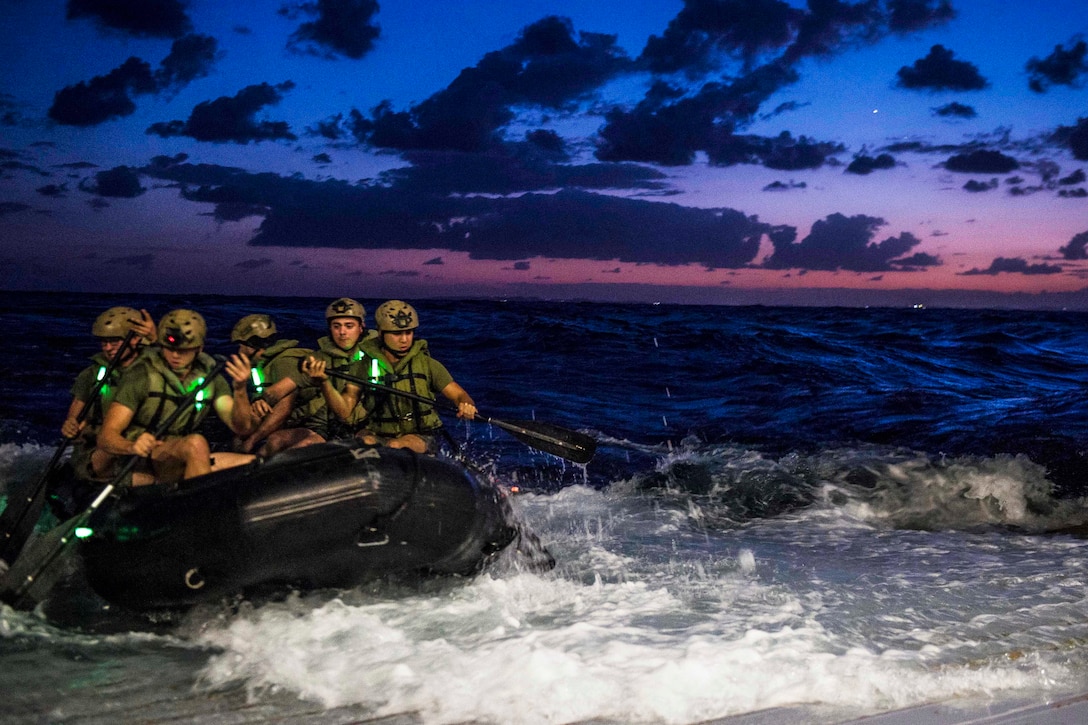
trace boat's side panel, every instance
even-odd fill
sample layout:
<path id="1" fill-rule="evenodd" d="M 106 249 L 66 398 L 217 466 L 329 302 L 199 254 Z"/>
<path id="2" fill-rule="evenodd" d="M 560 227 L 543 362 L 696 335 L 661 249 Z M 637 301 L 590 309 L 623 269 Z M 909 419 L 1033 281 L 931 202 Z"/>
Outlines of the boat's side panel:
<path id="1" fill-rule="evenodd" d="M 395 450 L 327 443 L 243 468 L 195 479 L 175 493 L 132 495 L 96 523 L 96 535 L 83 545 L 89 582 L 106 600 L 137 609 L 186 605 L 240 591 L 255 585 L 288 585 L 304 587 L 347 587 L 389 573 L 427 571 L 466 574 L 513 537 L 502 498 L 494 489 L 482 486 L 458 466 L 448 461 Z"/>

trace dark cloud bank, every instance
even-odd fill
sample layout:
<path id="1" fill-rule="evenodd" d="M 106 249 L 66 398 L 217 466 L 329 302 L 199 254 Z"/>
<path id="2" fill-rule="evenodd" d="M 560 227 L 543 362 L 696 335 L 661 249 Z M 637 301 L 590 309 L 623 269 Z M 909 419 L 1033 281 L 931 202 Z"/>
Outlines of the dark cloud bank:
<path id="1" fill-rule="evenodd" d="M 841 144 L 788 133 L 768 138 L 744 132 L 774 93 L 798 80 L 802 61 L 827 57 L 892 36 L 938 26 L 955 16 L 948 0 L 816 1 L 801 10 L 779 0 L 687 0 L 679 14 L 633 58 L 617 45 L 616 36 L 576 31 L 568 19 L 551 16 L 525 27 L 509 46 L 489 53 L 428 99 L 400 111 L 387 101 L 365 112 L 353 108 L 316 123 L 305 133 L 337 144 L 398 153 L 407 164 L 370 184 L 304 180 L 159 157 L 142 169 L 117 168 L 96 173 L 79 187 L 100 197 L 132 198 L 146 192 L 141 175 L 176 185 L 185 199 L 212 204 L 217 221 L 263 218 L 251 242 L 257 246 L 453 250 L 476 258 L 524 262 L 530 257 L 591 259 L 667 265 L 696 264 L 713 270 L 759 266 L 777 270 L 917 271 L 942 264 L 941 258 L 915 249 L 922 242 L 908 232 L 887 234 L 882 218 L 834 213 L 813 224 L 808 236 L 730 208 L 700 209 L 613 195 L 600 192 L 669 193 L 666 176 L 652 166 L 691 165 L 700 153 L 714 166 L 753 164 L 788 171 L 840 165 Z M 172 0 L 139 1 L 71 0 L 69 18 L 94 20 L 103 29 L 145 37 L 174 38 L 172 50 L 156 69 L 134 56 L 112 72 L 58 91 L 49 116 L 57 123 L 86 127 L 133 113 L 137 97 L 171 93 L 210 72 L 220 53 L 215 38 L 194 34 L 183 3 Z M 290 79 L 275 85 L 260 83 L 194 106 L 188 118 L 154 123 L 146 133 L 216 143 L 297 141 L 298 135 L 286 122 L 263 118 L 295 86 Z M 374 0 L 320 0 L 283 6 L 281 13 L 300 22 L 286 43 L 289 50 L 334 59 L 360 59 L 372 50 L 380 35 Z M 649 74 L 654 80 L 639 103 L 605 109 L 592 152 L 596 162 L 573 162 L 575 151 L 554 131 L 539 128 L 512 139 L 508 128 L 525 107 L 563 115 L 595 103 L 601 85 L 632 73 Z M 896 167 L 896 153 L 945 153 L 949 172 L 1006 175 L 1021 168 L 1016 158 L 991 148 L 925 148 L 915 144 L 855 154 L 843 172 L 862 176 Z M 990 86 L 977 67 L 940 44 L 889 79 L 907 92 L 978 92 Z M 1042 94 L 1054 85 L 1080 86 L 1086 75 L 1084 42 L 1072 41 L 1044 58 L 1032 58 L 1025 67 L 1032 89 Z M 1088 161 L 1088 118 L 1059 129 L 1047 140 Z M 1056 274 L 1060 266 L 997 258 L 990 268 L 964 274 Z M 972 118 L 975 109 L 955 101 L 933 110 L 938 116 Z M 1061 250 L 1066 259 L 1087 259 L 1080 234 Z M 967 191 L 991 191 L 997 180 L 967 181 Z M 759 260 L 760 240 L 768 240 L 774 251 Z M 770 191 L 805 187 L 792 183 L 767 186 Z M 328 154 L 315 154 L 314 163 L 330 163 Z"/>

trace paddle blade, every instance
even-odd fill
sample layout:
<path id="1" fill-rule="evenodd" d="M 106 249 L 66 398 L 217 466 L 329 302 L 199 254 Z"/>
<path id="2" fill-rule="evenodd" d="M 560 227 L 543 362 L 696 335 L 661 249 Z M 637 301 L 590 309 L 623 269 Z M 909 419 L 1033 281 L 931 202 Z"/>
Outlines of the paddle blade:
<path id="1" fill-rule="evenodd" d="M 70 557 L 66 555 L 74 549 L 72 538 L 76 529 L 87 518 L 82 514 L 57 526 L 40 536 L 32 537 L 6 574 L 0 580 L 0 600 L 16 608 L 29 609 L 45 599 L 57 581 L 69 573 Z"/>
<path id="2" fill-rule="evenodd" d="M 17 558 L 31 534 L 41 515 L 46 499 L 50 476 L 67 446 L 67 438 L 57 449 L 51 461 L 38 480 L 24 491 L 10 497 L 7 506 L 0 515 L 0 559 L 10 563 Z"/>
<path id="3" fill-rule="evenodd" d="M 581 464 L 588 463 L 594 456 L 598 442 L 588 435 L 545 422 L 531 420 L 503 421 L 487 418 L 488 422 L 507 431 L 524 444 L 567 460 Z"/>

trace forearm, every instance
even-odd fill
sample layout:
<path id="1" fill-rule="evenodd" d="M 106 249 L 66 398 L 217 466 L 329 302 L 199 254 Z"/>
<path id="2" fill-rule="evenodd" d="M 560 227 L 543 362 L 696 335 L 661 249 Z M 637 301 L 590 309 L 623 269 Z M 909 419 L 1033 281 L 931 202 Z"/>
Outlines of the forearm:
<path id="1" fill-rule="evenodd" d="M 296 396 L 291 394 L 277 402 L 270 413 L 260 420 L 255 429 L 249 436 L 258 440 L 265 438 L 271 433 L 281 428 L 291 413 Z"/>
<path id="2" fill-rule="evenodd" d="M 333 411 L 338 418 L 344 421 L 348 421 L 357 401 L 357 396 L 353 395 L 348 391 L 342 393 L 336 389 L 332 382 L 329 378 L 325 378 L 322 382 L 321 387 L 322 394 L 329 409 Z"/>
<path id="3" fill-rule="evenodd" d="M 131 441 L 124 437 L 120 432 L 107 428 L 103 428 L 98 434 L 97 443 L 97 447 L 107 453 L 117 456 L 131 455 L 135 453 L 135 441 Z"/>
<path id="4" fill-rule="evenodd" d="M 247 385 L 244 383 L 232 382 L 232 405 L 229 426 L 234 433 L 239 436 L 249 436 L 257 426 L 256 417 L 253 412 L 248 396 Z"/>

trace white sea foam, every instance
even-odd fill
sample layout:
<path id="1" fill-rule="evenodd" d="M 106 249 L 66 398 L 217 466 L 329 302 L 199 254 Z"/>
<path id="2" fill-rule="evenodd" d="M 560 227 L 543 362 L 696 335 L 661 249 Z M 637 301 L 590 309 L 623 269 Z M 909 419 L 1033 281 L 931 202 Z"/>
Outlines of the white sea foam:
<path id="1" fill-rule="evenodd" d="M 574 488 L 555 496 L 521 498 L 562 564 L 554 573 L 486 575 L 458 586 L 394 597 L 361 590 L 324 602 L 297 599 L 248 611 L 202 633 L 199 642 L 219 649 L 202 672 L 203 688 L 243 683 L 256 698 L 267 690 L 287 690 L 328 707 L 359 704 L 377 716 L 416 711 L 427 722 L 559 723 L 598 718 L 626 722 L 685 723 L 772 707 L 809 703 L 863 713 L 956 696 L 989 696 L 1011 691 L 1046 691 L 1068 685 L 1076 677 L 1039 636 L 1013 637 L 1001 632 L 1015 612 L 984 610 L 1002 594 L 1017 599 L 1019 591 L 1005 583 L 999 592 L 974 595 L 976 583 L 937 547 L 928 556 L 953 566 L 945 583 L 924 583 L 932 565 L 918 560 L 918 572 L 890 575 L 875 588 L 828 554 L 864 543 L 870 556 L 902 556 L 914 541 L 885 536 L 881 542 L 851 527 L 829 544 L 808 533 L 790 540 L 788 522 L 775 522 L 743 531 L 694 535 L 685 520 L 643 498 Z M 1050 583 L 1050 610 L 1039 601 L 1020 627 L 1063 622 L 1088 613 L 1088 604 L 1052 577 L 1023 588 L 1024 595 Z M 945 612 L 929 597 L 943 587 L 963 585 L 965 601 Z M 1034 654 L 1013 659 L 1008 652 L 1023 645 Z"/>

